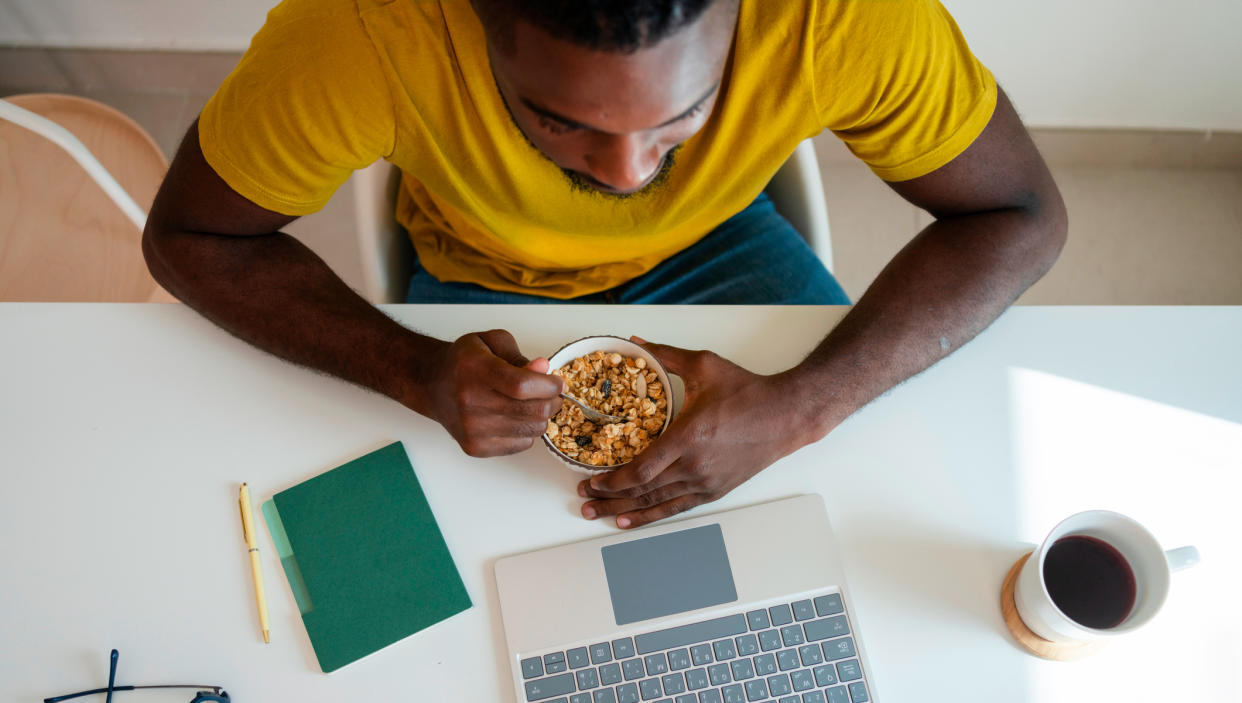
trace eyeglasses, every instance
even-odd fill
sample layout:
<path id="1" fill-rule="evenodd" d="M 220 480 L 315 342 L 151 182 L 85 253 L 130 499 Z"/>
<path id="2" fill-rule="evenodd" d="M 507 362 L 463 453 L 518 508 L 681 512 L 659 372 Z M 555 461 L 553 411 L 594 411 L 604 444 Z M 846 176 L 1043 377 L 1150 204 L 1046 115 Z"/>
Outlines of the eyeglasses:
<path id="1" fill-rule="evenodd" d="M 229 703 L 230 699 L 228 694 L 222 687 L 201 685 L 179 685 L 115 686 L 115 679 L 116 671 L 119 655 L 118 650 L 112 649 L 110 657 L 110 663 L 109 682 L 107 688 L 100 688 L 52 697 L 44 699 L 44 703 L 54 703 L 83 696 L 101 693 L 107 693 L 106 703 L 111 703 L 113 691 L 120 691 L 146 689 L 171 689 L 175 688 L 198 689 L 210 689 L 208 690 L 198 690 L 190 703 Z"/>

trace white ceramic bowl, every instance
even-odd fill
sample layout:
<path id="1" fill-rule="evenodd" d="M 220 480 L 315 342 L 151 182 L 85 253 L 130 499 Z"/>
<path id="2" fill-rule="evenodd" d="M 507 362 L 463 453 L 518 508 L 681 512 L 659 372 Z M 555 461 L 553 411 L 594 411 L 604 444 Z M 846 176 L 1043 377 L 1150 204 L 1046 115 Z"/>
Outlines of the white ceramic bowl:
<path id="1" fill-rule="evenodd" d="M 674 415 L 674 400 L 673 389 L 668 374 L 655 357 L 640 346 L 626 339 L 614 336 L 601 335 L 583 338 L 565 345 L 549 358 L 549 372 L 560 368 L 578 358 L 597 351 L 614 352 L 630 358 L 641 358 L 645 360 L 648 367 L 655 372 L 664 389 L 668 402 L 665 421 L 660 434 L 666 431 Z M 608 472 L 625 465 L 620 464 L 604 468 L 598 467 L 575 460 L 567 456 L 554 446 L 545 433 L 542 438 L 545 445 L 554 456 L 574 471 L 588 475 L 594 475 Z"/>

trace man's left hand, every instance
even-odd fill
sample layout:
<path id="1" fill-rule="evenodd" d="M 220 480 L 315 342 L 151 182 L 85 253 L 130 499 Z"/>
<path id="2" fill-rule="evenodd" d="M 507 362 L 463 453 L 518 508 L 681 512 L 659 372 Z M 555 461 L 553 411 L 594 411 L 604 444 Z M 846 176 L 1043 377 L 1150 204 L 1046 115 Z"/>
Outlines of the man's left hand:
<path id="1" fill-rule="evenodd" d="M 578 493 L 589 500 L 581 508 L 585 518 L 616 515 L 618 528 L 637 527 L 718 499 L 778 459 L 817 439 L 813 421 L 807 419 L 793 372 L 767 376 L 752 373 L 710 351 L 690 351 L 633 338 L 658 359 L 667 371 L 682 377 L 686 389 L 684 405 L 664 433 L 632 461 L 618 469 L 579 483 Z"/>

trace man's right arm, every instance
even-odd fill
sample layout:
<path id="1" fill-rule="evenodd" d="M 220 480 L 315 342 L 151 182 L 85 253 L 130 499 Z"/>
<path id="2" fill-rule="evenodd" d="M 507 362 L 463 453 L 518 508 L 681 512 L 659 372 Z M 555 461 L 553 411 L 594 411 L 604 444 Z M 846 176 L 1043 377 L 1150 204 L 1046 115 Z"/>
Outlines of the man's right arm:
<path id="1" fill-rule="evenodd" d="M 509 333 L 499 330 L 464 336 L 451 343 L 415 333 L 392 320 L 355 293 L 311 250 L 279 229 L 295 219 L 258 206 L 232 190 L 207 163 L 199 146 L 197 121 L 190 128 L 154 201 L 143 237 L 143 252 L 153 277 L 176 297 L 237 337 L 293 363 L 310 367 L 377 391 L 444 425 L 468 454 L 481 457 L 523 451 L 545 430 L 547 420 L 559 407 L 560 378 L 545 376 L 546 360 L 527 361 Z"/>

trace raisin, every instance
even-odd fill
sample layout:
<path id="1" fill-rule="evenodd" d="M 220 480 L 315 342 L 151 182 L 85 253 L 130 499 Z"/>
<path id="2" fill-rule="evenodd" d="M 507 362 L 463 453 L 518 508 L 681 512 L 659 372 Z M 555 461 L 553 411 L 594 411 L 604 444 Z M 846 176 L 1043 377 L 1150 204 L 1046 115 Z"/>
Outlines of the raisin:
<path id="1" fill-rule="evenodd" d="M 579 436 L 575 438 L 575 441 L 579 447 L 583 447 L 587 446 L 590 442 L 590 437 L 584 436 Z"/>
<path id="2" fill-rule="evenodd" d="M 602 381 L 601 389 L 601 393 L 604 398 L 608 398 L 611 392 L 612 386 L 611 380 L 607 379 Z"/>

